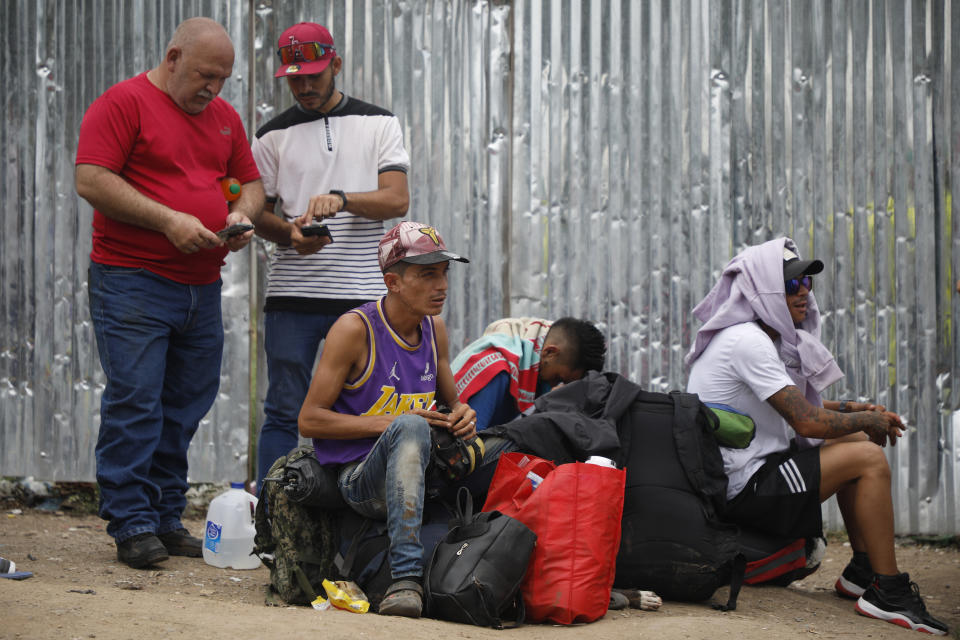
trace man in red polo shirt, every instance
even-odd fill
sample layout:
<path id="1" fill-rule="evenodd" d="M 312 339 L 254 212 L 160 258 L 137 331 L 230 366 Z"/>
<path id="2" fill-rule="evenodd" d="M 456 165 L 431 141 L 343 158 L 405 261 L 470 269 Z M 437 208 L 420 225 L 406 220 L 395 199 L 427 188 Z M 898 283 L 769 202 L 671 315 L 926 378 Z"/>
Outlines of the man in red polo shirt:
<path id="1" fill-rule="evenodd" d="M 119 560 L 139 569 L 176 555 L 201 556 L 200 540 L 190 535 L 180 522 L 187 488 L 187 449 L 201 419 L 211 407 L 218 391 L 223 339 L 220 297 L 220 269 L 229 250 L 236 251 L 247 245 L 254 231 L 221 238 L 217 232 L 237 223 L 253 224 L 263 207 L 264 193 L 240 117 L 228 103 L 217 97 L 232 69 L 235 51 L 224 27 L 207 18 L 192 18 L 179 25 L 161 61 L 154 69 L 111 87 L 90 106 L 82 122 L 76 160 L 76 192 L 95 207 L 89 283 L 90 313 L 107 382 L 102 396 L 100 429 L 96 450 L 101 517 L 109 521 L 107 532 L 116 539 Z M 218 182 L 228 175 L 242 183 L 242 195 L 228 205 Z"/>

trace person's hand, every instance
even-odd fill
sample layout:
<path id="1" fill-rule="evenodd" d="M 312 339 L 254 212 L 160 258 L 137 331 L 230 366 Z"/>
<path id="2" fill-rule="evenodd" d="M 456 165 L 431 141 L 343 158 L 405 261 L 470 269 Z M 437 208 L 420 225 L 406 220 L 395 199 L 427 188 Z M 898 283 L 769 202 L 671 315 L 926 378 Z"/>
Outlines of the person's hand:
<path id="1" fill-rule="evenodd" d="M 304 224 L 308 224 L 314 220 L 321 221 L 325 218 L 333 217 L 340 211 L 343 204 L 343 200 L 338 194 L 322 194 L 313 196 L 308 201 L 307 209 L 302 218 L 306 218 Z"/>
<path id="2" fill-rule="evenodd" d="M 253 237 L 254 233 L 253 228 L 239 235 L 227 239 L 223 241 L 231 251 L 235 252 L 247 246 Z M 232 212 L 226 217 L 226 227 L 234 224 L 252 224 L 249 218 L 245 215 L 241 213 Z"/>
<path id="3" fill-rule="evenodd" d="M 328 244 L 332 243 L 332 239 L 328 236 L 302 236 L 301 229 L 304 223 L 303 221 L 306 216 L 302 216 L 293 222 L 290 235 L 291 246 L 301 255 L 306 255 L 315 253 L 319 251 Z"/>
<path id="4" fill-rule="evenodd" d="M 222 245 L 223 241 L 213 232 L 206 228 L 200 220 L 194 216 L 183 212 L 178 212 L 171 219 L 164 233 L 168 240 L 180 251 L 186 254 L 191 254 L 204 249 L 214 248 Z"/>
<path id="5" fill-rule="evenodd" d="M 459 403 L 453 411 L 447 416 L 448 420 L 448 428 L 452 434 L 465 440 L 471 440 L 476 434 L 476 412 L 465 403 Z"/>
<path id="6" fill-rule="evenodd" d="M 847 401 L 846 404 L 846 412 L 851 413 L 864 411 L 885 412 L 887 408 L 883 405 L 878 405 L 870 403 Z"/>
<path id="7" fill-rule="evenodd" d="M 413 409 L 409 412 L 425 418 L 431 426 L 448 429 L 454 436 L 469 440 L 476 435 L 476 412 L 464 403 L 460 403 L 450 414 L 424 409 Z"/>
<path id="8" fill-rule="evenodd" d="M 901 437 L 905 427 L 902 422 L 899 415 L 892 412 L 884 411 L 880 412 L 876 412 L 876 420 L 866 427 L 863 430 L 871 441 L 882 447 L 888 443 L 892 446 L 896 445 L 897 438 Z"/>

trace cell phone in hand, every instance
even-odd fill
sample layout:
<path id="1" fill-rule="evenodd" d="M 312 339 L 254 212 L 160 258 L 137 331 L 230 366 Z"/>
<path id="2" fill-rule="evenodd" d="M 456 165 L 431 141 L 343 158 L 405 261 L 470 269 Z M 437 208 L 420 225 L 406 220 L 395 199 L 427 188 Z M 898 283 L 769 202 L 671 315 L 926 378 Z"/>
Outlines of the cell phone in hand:
<path id="1" fill-rule="evenodd" d="M 238 224 L 233 224 L 217 232 L 217 235 L 224 240 L 240 235 L 250 230 L 254 229 L 254 225 L 243 223 L 236 223 Z"/>
<path id="2" fill-rule="evenodd" d="M 326 224 L 310 224 L 302 227 L 300 231 L 304 237 L 325 236 L 332 240 L 332 237 Z"/>

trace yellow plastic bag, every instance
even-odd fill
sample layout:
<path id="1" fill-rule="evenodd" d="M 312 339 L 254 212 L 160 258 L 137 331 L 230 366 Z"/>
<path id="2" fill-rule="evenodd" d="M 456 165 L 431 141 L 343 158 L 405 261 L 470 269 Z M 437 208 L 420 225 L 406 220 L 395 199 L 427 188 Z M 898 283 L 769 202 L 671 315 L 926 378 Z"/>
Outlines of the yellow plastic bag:
<path id="1" fill-rule="evenodd" d="M 369 609 L 370 604 L 362 590 L 353 581 L 337 581 L 333 582 L 325 579 L 322 584 L 328 596 L 330 602 L 334 607 L 356 613 L 366 613 Z"/>
<path id="2" fill-rule="evenodd" d="M 331 608 L 331 604 L 329 600 L 324 599 L 322 595 L 318 595 L 311 603 L 312 608 L 318 611 L 324 611 Z"/>

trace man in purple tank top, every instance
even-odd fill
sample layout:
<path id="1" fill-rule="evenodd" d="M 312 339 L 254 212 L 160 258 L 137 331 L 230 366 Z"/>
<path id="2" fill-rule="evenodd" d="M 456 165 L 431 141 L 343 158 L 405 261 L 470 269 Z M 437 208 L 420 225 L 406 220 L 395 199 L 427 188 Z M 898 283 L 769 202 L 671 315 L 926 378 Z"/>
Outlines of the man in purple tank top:
<path id="1" fill-rule="evenodd" d="M 447 294 L 449 261 L 469 262 L 448 250 L 434 227 L 406 220 L 385 234 L 379 243 L 379 262 L 387 291 L 386 296 L 344 314 L 333 324 L 299 416 L 300 434 L 313 439 L 317 459 L 323 464 L 340 464 L 339 487 L 348 505 L 364 516 L 386 520 L 390 540 L 389 557 L 393 581 L 379 607 L 379 614 L 419 617 L 422 609 L 423 548 L 420 540 L 427 467 L 431 457 L 431 427 L 444 428 L 466 441 L 476 437 L 476 411 L 459 401 L 449 361 L 448 336 L 441 314 Z M 481 468 L 495 464 L 500 453 L 514 445 L 506 439 L 488 438 Z M 449 415 L 434 410 L 438 403 L 451 408 Z"/>

